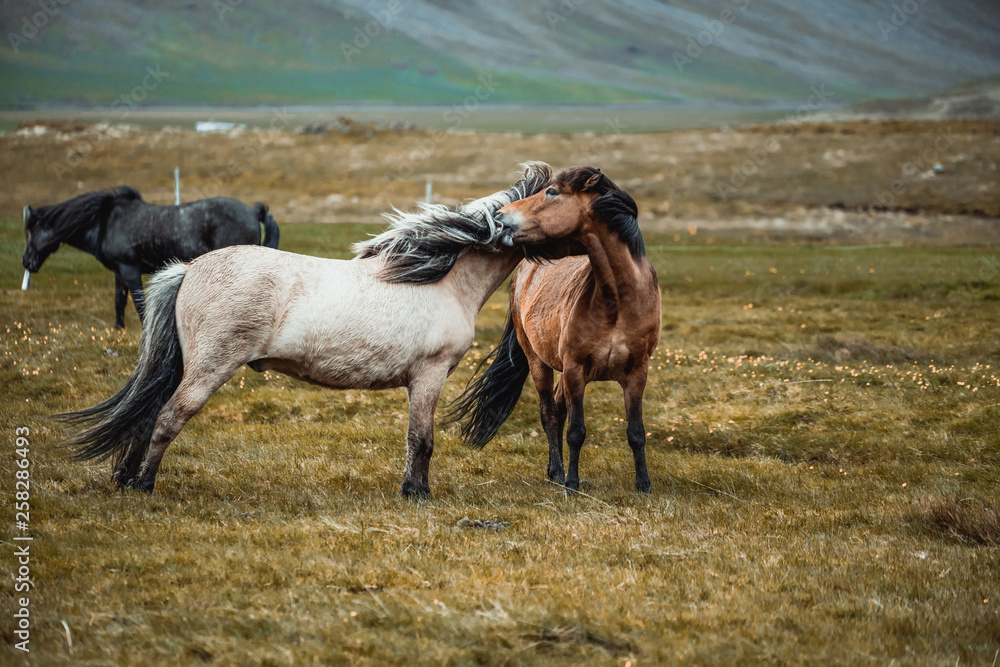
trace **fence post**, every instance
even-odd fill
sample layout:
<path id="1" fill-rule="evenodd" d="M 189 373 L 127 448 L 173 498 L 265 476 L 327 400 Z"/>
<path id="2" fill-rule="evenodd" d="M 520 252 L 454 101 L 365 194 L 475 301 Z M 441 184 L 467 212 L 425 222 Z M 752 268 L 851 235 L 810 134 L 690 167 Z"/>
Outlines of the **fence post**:
<path id="1" fill-rule="evenodd" d="M 25 269 L 21 288 L 23 292 L 29 289 L 31 276 L 29 271 Z M 29 214 L 29 209 L 30 207 L 26 205 L 23 209 L 23 220 L 26 227 L 27 225 Z"/>
<path id="2" fill-rule="evenodd" d="M 179 168 L 175 167 L 174 173 L 175 179 L 175 205 L 180 205 L 180 183 Z"/>

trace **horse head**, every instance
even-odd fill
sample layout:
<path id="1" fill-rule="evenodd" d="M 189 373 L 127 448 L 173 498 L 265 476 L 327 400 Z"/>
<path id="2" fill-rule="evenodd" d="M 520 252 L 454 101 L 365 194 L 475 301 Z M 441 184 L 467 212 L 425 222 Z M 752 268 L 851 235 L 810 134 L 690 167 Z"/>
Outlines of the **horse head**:
<path id="1" fill-rule="evenodd" d="M 44 216 L 40 215 L 39 211 L 29 206 L 25 206 L 23 214 L 26 244 L 26 249 L 22 258 L 22 263 L 25 269 L 32 273 L 36 273 L 47 258 L 59 248 L 61 242 L 57 234 L 44 223 Z"/>
<path id="2" fill-rule="evenodd" d="M 126 185 L 110 189 L 80 194 L 64 202 L 37 208 L 25 207 L 24 216 L 26 247 L 22 260 L 25 269 L 33 273 L 38 271 L 44 261 L 65 242 L 96 256 L 97 249 L 98 229 L 121 201 L 142 201 L 141 194 Z"/>
<path id="3" fill-rule="evenodd" d="M 558 173 L 549 184 L 534 195 L 512 203 L 502 208 L 499 213 L 513 220 L 518 230 L 514 237 L 514 242 L 525 247 L 526 256 L 533 259 L 554 259 L 569 255 L 586 254 L 586 246 L 592 246 L 609 231 L 617 234 L 621 241 L 627 244 L 634 255 L 645 254 L 637 219 L 637 207 L 632 197 L 596 168 L 586 166 L 566 169 Z"/>

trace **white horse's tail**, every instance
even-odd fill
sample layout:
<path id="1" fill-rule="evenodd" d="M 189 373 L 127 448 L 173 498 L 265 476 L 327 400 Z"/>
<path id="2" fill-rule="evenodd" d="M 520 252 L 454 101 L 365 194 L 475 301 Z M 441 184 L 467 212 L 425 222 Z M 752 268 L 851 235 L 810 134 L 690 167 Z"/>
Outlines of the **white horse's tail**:
<path id="1" fill-rule="evenodd" d="M 55 415 L 61 421 L 89 427 L 65 445 L 74 449 L 73 460 L 81 460 L 113 458 L 115 480 L 123 486 L 137 476 L 159 413 L 179 385 L 183 375 L 183 359 L 176 326 L 175 309 L 177 295 L 188 266 L 179 262 L 168 266 L 154 276 L 146 292 L 146 316 L 140 342 L 140 357 L 133 373 L 123 388 L 112 397 L 96 406 L 75 412 Z"/>

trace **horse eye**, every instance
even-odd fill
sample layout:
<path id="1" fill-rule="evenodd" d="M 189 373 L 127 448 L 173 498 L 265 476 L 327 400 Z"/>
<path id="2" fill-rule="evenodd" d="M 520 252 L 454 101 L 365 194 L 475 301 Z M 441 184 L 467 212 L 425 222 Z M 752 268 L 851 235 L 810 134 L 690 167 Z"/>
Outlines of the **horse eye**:
<path id="1" fill-rule="evenodd" d="M 550 197 L 554 197 L 558 196 L 559 193 L 557 189 L 553 187 L 551 187 L 546 190 L 546 196 Z"/>

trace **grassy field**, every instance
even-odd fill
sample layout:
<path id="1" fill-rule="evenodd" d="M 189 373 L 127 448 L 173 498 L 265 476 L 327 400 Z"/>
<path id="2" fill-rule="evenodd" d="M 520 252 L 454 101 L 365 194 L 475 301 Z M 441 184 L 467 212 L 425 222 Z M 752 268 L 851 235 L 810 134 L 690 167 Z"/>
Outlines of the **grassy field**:
<path id="1" fill-rule="evenodd" d="M 397 497 L 403 467 L 406 400 L 402 390 L 333 392 L 246 368 L 216 394 L 167 452 L 153 497 L 114 489 L 107 464 L 68 463 L 58 446 L 68 433 L 44 415 L 93 405 L 121 387 L 135 362 L 140 327 L 131 305 L 126 333 L 113 332 L 112 277 L 91 258 L 65 247 L 51 258 L 26 294 L 20 291 L 21 221 L 5 218 L 0 229 L 0 375 L 5 448 L 0 455 L 4 547 L 0 662 L 7 664 L 608 664 L 996 664 L 1000 636 L 1000 254 L 993 248 L 860 247 L 722 244 L 719 239 L 646 235 L 664 292 L 663 330 L 645 399 L 652 495 L 635 493 L 618 387 L 591 384 L 586 402 L 588 437 L 581 464 L 585 494 L 570 497 L 544 479 L 547 452 L 531 384 L 499 437 L 480 453 L 463 447 L 453 427 L 438 429 L 431 475 L 432 500 L 416 503 Z M 30 428 L 31 654 L 14 650 L 14 545 L 15 431 L 17 426 Z M 348 245 L 377 227 L 296 224 L 283 227 L 284 249 L 345 258 Z M 501 289 L 481 312 L 476 345 L 445 388 L 445 400 L 458 396 L 474 365 L 499 338 L 507 304 Z"/>

